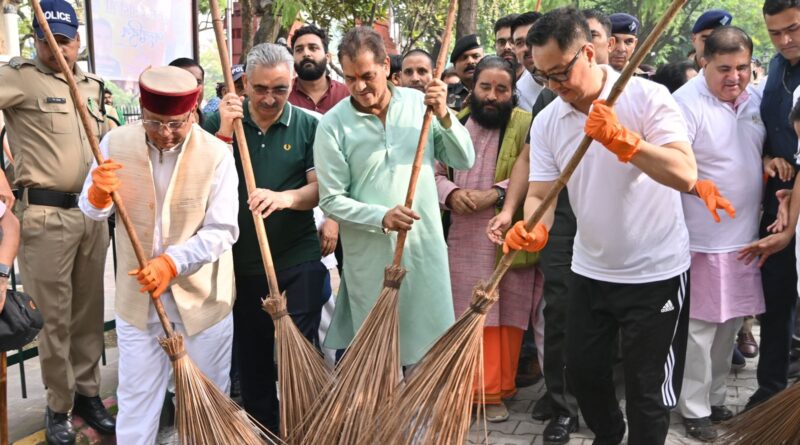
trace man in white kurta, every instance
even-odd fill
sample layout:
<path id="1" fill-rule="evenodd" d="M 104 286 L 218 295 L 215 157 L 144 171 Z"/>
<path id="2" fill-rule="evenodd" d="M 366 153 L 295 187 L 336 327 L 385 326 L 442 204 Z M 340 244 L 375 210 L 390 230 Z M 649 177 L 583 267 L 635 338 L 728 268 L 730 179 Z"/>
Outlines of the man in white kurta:
<path id="1" fill-rule="evenodd" d="M 765 310 L 760 271 L 756 263 L 745 264 L 737 259 L 739 249 L 757 239 L 763 187 L 762 151 L 766 130 L 760 116 L 761 93 L 749 85 L 751 72 L 749 67 L 752 51 L 752 40 L 740 28 L 729 27 L 716 30 L 706 39 L 705 70 L 673 94 L 686 120 L 689 137 L 697 160 L 698 177 L 712 179 L 737 211 L 735 219 L 723 214 L 717 224 L 708 218 L 706 206 L 695 197 L 683 195 L 683 207 L 690 236 L 692 300 L 682 394 L 678 406 L 689 435 L 703 441 L 714 440 L 718 434 L 711 423 L 730 419 L 734 414 L 725 407 L 726 393 L 726 379 L 731 366 L 732 344 L 744 316 L 761 313 Z"/>
<path id="2" fill-rule="evenodd" d="M 238 237 L 238 181 L 232 154 L 226 145 L 188 120 L 196 107 L 197 84 L 189 73 L 173 66 L 146 70 L 140 78 L 144 121 L 116 129 L 101 141 L 100 147 L 106 161 L 87 177 L 79 201 L 80 209 L 92 219 L 103 220 L 115 210 L 108 194 L 116 189 L 122 198 L 144 249 L 151 259 L 145 268 L 139 270 L 126 231 L 118 230 L 118 261 L 116 307 L 116 321 L 120 355 L 119 368 L 117 441 L 122 444 L 149 445 L 155 442 L 161 408 L 170 377 L 171 363 L 156 339 L 164 333 L 149 296 L 138 292 L 139 284 L 160 298 L 175 330 L 184 336 L 186 351 L 203 373 L 224 392 L 228 392 L 231 351 L 233 289 L 231 247 Z"/>

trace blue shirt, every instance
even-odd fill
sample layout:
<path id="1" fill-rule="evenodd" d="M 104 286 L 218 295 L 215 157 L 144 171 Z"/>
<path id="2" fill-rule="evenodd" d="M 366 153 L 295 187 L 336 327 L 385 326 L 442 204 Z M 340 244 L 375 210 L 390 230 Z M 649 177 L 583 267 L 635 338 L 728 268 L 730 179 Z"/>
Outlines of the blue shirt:
<path id="1" fill-rule="evenodd" d="M 800 84 L 800 63 L 793 66 L 780 54 L 776 54 L 770 62 L 768 76 L 761 105 L 761 117 L 767 130 L 764 154 L 773 157 L 782 157 L 797 169 L 794 157 L 798 146 L 798 140 L 792 124 L 789 119 L 789 115 L 793 106 L 792 95 L 794 91 Z M 793 180 L 784 182 L 776 177 L 768 179 L 763 202 L 765 215 L 770 215 L 766 218 L 771 222 L 777 213 L 777 207 L 778 203 L 775 194 L 777 190 L 793 187 Z"/>

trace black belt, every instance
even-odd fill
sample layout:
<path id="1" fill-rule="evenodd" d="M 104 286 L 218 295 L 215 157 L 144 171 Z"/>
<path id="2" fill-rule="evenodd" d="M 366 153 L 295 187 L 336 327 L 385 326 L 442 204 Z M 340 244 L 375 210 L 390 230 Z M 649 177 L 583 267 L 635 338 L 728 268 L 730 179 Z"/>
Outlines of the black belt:
<path id="1" fill-rule="evenodd" d="M 56 207 L 67 209 L 78 208 L 79 193 L 71 193 L 42 189 L 27 189 L 28 203 L 34 205 L 40 205 Z"/>

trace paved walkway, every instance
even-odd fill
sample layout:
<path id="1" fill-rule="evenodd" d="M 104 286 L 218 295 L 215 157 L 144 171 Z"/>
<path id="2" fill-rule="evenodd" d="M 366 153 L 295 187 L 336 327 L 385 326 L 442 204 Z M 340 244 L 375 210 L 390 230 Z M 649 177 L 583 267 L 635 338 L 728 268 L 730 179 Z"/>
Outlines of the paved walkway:
<path id="1" fill-rule="evenodd" d="M 38 360 L 26 361 L 26 374 L 28 385 L 28 399 L 22 399 L 20 394 L 18 367 L 12 367 L 9 371 L 9 423 L 12 443 L 19 445 L 36 445 L 45 443 L 42 430 L 45 401 L 43 388 L 40 382 Z M 509 403 L 510 419 L 506 422 L 488 425 L 488 435 L 484 435 L 483 431 L 477 423 L 473 428 L 469 443 L 474 444 L 521 445 L 542 444 L 542 432 L 547 422 L 531 420 L 530 411 L 535 402 L 544 393 L 544 385 L 541 381 L 535 385 L 521 390 Z M 728 406 L 736 412 L 740 411 L 756 387 L 755 371 L 756 359 L 751 359 L 743 370 L 732 372 L 728 379 Z M 116 385 L 117 355 L 116 347 L 107 350 L 107 365 L 102 367 L 103 388 L 101 393 L 109 402 L 113 402 L 114 389 Z M 679 416 L 673 413 L 672 423 L 667 444 L 673 445 L 696 444 L 700 443 L 686 437 Z M 571 445 L 591 445 L 593 435 L 581 420 L 581 428 L 578 433 L 572 435 Z M 111 438 L 104 440 L 86 427 L 90 434 L 79 444 L 112 444 L 116 442 Z M 178 443 L 176 435 L 169 429 L 164 429 L 159 438 L 159 445 L 170 445 Z"/>
<path id="2" fill-rule="evenodd" d="M 28 398 L 22 399 L 20 366 L 12 366 L 8 372 L 9 425 L 11 442 L 20 445 L 44 444 L 43 426 L 45 402 L 45 393 L 41 382 L 39 362 L 37 358 L 25 361 L 25 376 L 27 383 Z M 521 390 L 509 403 L 510 419 L 506 422 L 488 425 L 488 430 L 484 431 L 481 422 L 476 422 L 472 429 L 469 442 L 475 444 L 522 445 L 543 444 L 542 434 L 547 422 L 531 420 L 530 409 L 544 392 L 544 385 L 541 381 L 535 385 Z M 732 372 L 728 379 L 728 406 L 735 412 L 741 411 L 750 395 L 754 392 L 757 386 L 755 375 L 756 359 L 748 359 L 745 369 Z M 117 378 L 117 350 L 114 342 L 106 351 L 107 365 L 101 366 L 102 380 L 101 394 L 108 404 L 113 404 Z M 701 443 L 687 438 L 679 416 L 673 413 L 671 426 L 667 444 L 672 445 Z M 106 292 L 106 320 L 113 319 L 113 300 L 114 288 L 113 269 L 109 255 L 105 276 Z M 115 444 L 114 438 L 104 438 L 95 434 L 89 427 L 84 427 L 78 444 Z M 571 445 L 590 445 L 593 436 L 581 419 L 581 428 L 578 433 L 572 435 Z M 163 429 L 159 437 L 159 445 L 179 444 L 173 429 Z M 618 397 L 623 398 L 622 387 L 618 384 Z M 76 426 L 81 427 L 83 422 L 76 420 Z M 757 325 L 753 330 L 757 337 L 758 331 Z"/>
<path id="3" fill-rule="evenodd" d="M 512 445 L 538 445 L 543 444 L 542 434 L 547 422 L 534 420 L 529 416 L 534 403 L 541 397 L 545 390 L 543 380 L 535 385 L 520 390 L 517 394 L 507 405 L 510 412 L 510 418 L 505 422 L 486 425 L 488 430 L 484 430 L 482 422 L 476 422 L 471 431 L 469 442 L 473 444 Z M 736 413 L 741 412 L 749 397 L 757 387 L 755 371 L 757 359 L 748 359 L 746 367 L 738 371 L 732 371 L 727 380 L 728 385 L 727 406 Z M 699 444 L 703 443 L 686 437 L 680 416 L 673 411 L 669 434 L 666 443 L 670 445 Z M 591 445 L 594 436 L 581 419 L 581 429 L 576 433 L 572 434 L 569 445 Z M 623 398 L 622 388 L 618 384 L 618 398 Z M 757 333 L 757 325 L 753 333 Z M 622 405 L 624 411 L 624 399 Z"/>

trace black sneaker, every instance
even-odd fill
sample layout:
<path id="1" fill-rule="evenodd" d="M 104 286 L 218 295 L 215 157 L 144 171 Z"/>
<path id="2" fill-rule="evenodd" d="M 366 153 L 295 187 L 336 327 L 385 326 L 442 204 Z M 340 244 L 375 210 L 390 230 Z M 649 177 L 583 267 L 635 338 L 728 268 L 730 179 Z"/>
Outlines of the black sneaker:
<path id="1" fill-rule="evenodd" d="M 725 406 L 723 405 L 721 406 L 711 406 L 711 414 L 709 418 L 712 423 L 717 423 L 726 421 L 730 419 L 734 416 L 733 412 Z"/>
<path id="2" fill-rule="evenodd" d="M 709 417 L 695 419 L 685 418 L 684 421 L 687 435 L 697 440 L 704 442 L 712 442 L 717 438 L 718 434 Z"/>

